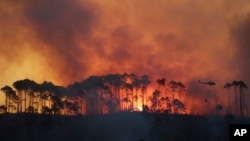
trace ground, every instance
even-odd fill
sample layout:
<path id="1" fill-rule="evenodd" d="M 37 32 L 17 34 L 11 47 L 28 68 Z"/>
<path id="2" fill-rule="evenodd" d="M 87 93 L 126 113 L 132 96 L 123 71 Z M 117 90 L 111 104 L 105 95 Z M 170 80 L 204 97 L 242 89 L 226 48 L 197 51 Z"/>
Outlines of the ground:
<path id="1" fill-rule="evenodd" d="M 167 141 L 202 141 L 228 141 L 229 123 L 223 116 L 205 116 L 183 115 L 155 114 L 151 113 L 127 112 L 117 113 L 105 115 L 72 116 L 35 115 L 29 114 L 10 114 L 0 115 L 0 140 L 3 141 L 67 141 Z M 236 118 L 231 124 L 236 123 L 249 123 L 250 119 L 241 120 Z"/>

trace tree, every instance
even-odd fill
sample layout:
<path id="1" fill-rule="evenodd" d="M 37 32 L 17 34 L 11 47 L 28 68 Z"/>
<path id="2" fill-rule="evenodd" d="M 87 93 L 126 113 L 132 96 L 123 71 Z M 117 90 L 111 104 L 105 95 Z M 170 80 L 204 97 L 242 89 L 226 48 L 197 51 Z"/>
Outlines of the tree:
<path id="1" fill-rule="evenodd" d="M 5 93 L 6 99 L 5 97 L 5 102 L 6 112 L 9 112 L 9 109 L 11 104 L 11 100 L 15 102 L 18 98 L 16 95 L 16 93 L 11 87 L 6 85 L 7 86 L 2 87 L 1 90 Z"/>
<path id="2" fill-rule="evenodd" d="M 123 109 L 122 104 L 121 102 L 123 98 L 121 94 L 120 90 L 124 82 L 123 83 L 124 79 L 123 81 L 123 76 L 119 74 L 109 74 L 107 75 L 106 75 L 102 77 L 103 79 L 104 84 L 110 88 L 109 94 L 111 94 L 111 93 L 115 95 L 117 104 L 119 105 L 118 108 L 118 110 L 122 110 Z"/>
<path id="3" fill-rule="evenodd" d="M 35 81 L 31 80 L 27 82 L 28 88 L 27 87 L 28 94 L 27 92 L 29 102 L 28 106 L 29 107 L 25 110 L 30 113 L 38 112 L 37 105 L 35 108 L 34 105 L 35 101 L 33 100 L 37 97 L 38 97 L 40 91 L 39 87 L 39 83 L 38 85 Z"/>
<path id="4" fill-rule="evenodd" d="M 176 83 L 179 95 L 179 101 L 181 97 L 180 96 L 181 93 L 185 91 L 185 85 L 181 82 L 177 82 L 177 85 Z"/>
<path id="5" fill-rule="evenodd" d="M 153 95 L 151 99 L 152 105 L 152 109 L 159 111 L 159 101 L 160 91 L 159 90 L 155 90 L 153 93 Z"/>
<path id="6" fill-rule="evenodd" d="M 39 96 L 41 100 L 41 110 L 43 114 L 47 114 L 45 113 L 49 114 L 52 113 L 51 108 L 51 97 L 52 97 L 55 86 L 52 82 L 49 82 L 45 81 L 39 86 L 39 90 L 40 94 Z"/>
<path id="7" fill-rule="evenodd" d="M 237 87 L 239 86 L 239 82 L 238 81 L 234 81 L 230 84 L 232 84 L 233 87 L 234 85 L 235 93 L 235 107 L 236 117 L 238 114 L 238 106 L 237 93 Z"/>
<path id="8" fill-rule="evenodd" d="M 160 79 L 159 78 L 156 82 L 158 83 L 158 90 L 161 91 L 161 86 L 164 90 L 164 97 L 166 97 L 166 92 L 165 83 L 166 79 L 164 78 Z"/>
<path id="9" fill-rule="evenodd" d="M 147 106 L 147 87 L 151 82 L 149 79 L 147 75 L 143 75 L 143 77 L 142 75 L 140 80 L 141 82 L 141 92 L 142 102 L 142 106 L 143 108 L 146 104 Z"/>
<path id="10" fill-rule="evenodd" d="M 89 114 L 98 114 L 100 113 L 99 104 L 99 92 L 102 88 L 103 90 L 104 85 L 102 77 L 96 76 L 90 76 L 81 83 L 81 84 L 83 88 L 86 92 L 86 112 Z"/>
<path id="11" fill-rule="evenodd" d="M 17 90 L 19 99 L 17 105 L 17 110 L 18 114 L 20 112 L 22 112 L 22 103 L 23 99 L 22 92 L 24 88 L 23 89 L 23 84 L 21 80 L 17 80 L 19 81 L 15 81 L 13 84 L 13 87 Z"/>
<path id="12" fill-rule="evenodd" d="M 147 101 L 147 88 L 146 86 L 142 86 L 141 89 L 141 96 L 140 94 L 141 98 L 141 103 L 142 105 L 141 106 L 143 107 L 147 105 L 147 102 L 144 102 Z M 145 99 L 146 99 L 146 100 L 145 100 Z"/>
<path id="13" fill-rule="evenodd" d="M 14 88 L 18 91 L 19 94 L 18 95 L 20 98 L 18 104 L 18 111 L 21 112 L 23 111 L 22 106 L 22 101 L 24 100 L 24 110 L 26 113 L 27 105 L 27 95 L 31 94 L 30 93 L 34 88 L 36 84 L 35 82 L 29 79 L 25 79 L 23 80 L 19 80 L 14 82 L 13 84 Z M 22 92 L 24 92 L 24 99 L 23 98 L 22 94 L 23 96 Z"/>
<path id="14" fill-rule="evenodd" d="M 5 101 L 5 108 L 2 109 L 5 109 L 8 114 L 9 105 L 10 97 L 10 93 L 12 89 L 12 88 L 6 85 L 7 86 L 2 87 L 1 89 L 5 94 L 5 98 L 6 96 Z"/>
<path id="15" fill-rule="evenodd" d="M 178 87 L 178 83 L 172 80 L 168 83 L 168 86 L 172 89 L 173 99 L 174 100 L 175 99 L 174 94 L 174 93 Z"/>
<path id="16" fill-rule="evenodd" d="M 174 113 L 180 113 L 181 112 L 185 113 L 185 106 L 182 102 L 177 99 L 176 99 L 172 101 L 172 104 L 174 108 Z M 180 112 L 180 110 L 181 110 L 181 111 Z"/>
<path id="17" fill-rule="evenodd" d="M 63 113 L 68 114 L 67 111 L 67 106 L 66 108 L 67 104 L 68 100 L 67 100 L 68 97 L 74 97 L 79 100 L 80 106 L 79 105 L 80 110 L 80 114 L 83 114 L 83 103 L 87 104 L 86 103 L 86 93 L 81 84 L 82 83 L 76 82 L 73 84 L 68 86 L 67 89 L 70 92 L 67 92 L 71 94 L 69 95 L 71 96 L 67 95 L 67 98 L 65 98 L 64 103 L 65 101 L 64 106 L 65 112 Z"/>
<path id="18" fill-rule="evenodd" d="M 7 111 L 7 107 L 5 105 L 1 105 L 0 108 L 0 113 L 6 113 Z"/>
<path id="19" fill-rule="evenodd" d="M 52 107 L 51 108 L 54 115 L 60 115 L 61 111 L 60 113 L 60 110 L 63 109 L 63 102 L 62 102 L 60 97 L 56 95 L 54 95 L 51 97 L 52 101 Z"/>
<path id="20" fill-rule="evenodd" d="M 239 84 L 240 98 L 240 114 L 242 118 L 245 116 L 245 101 L 244 90 L 248 88 L 246 84 L 242 81 L 239 81 L 238 84 Z"/>
<path id="21" fill-rule="evenodd" d="M 161 91 L 159 92 L 164 94 L 162 98 L 161 96 L 161 102 L 163 103 L 160 103 L 164 105 L 165 103 L 165 109 L 167 109 L 167 105 L 166 98 L 167 98 L 166 93 L 166 86 L 165 88 L 166 79 L 164 78 L 160 79 L 156 79 L 158 80 L 156 81 L 158 84 L 158 90 Z"/>
<path id="22" fill-rule="evenodd" d="M 141 86 L 141 82 L 139 78 L 134 74 L 131 74 L 132 80 L 132 84 L 135 89 L 135 96 L 132 96 L 132 103 L 135 99 L 136 103 L 136 110 L 138 107 L 138 90 L 139 90 Z M 134 103 L 133 105 L 133 110 L 134 108 Z"/>
<path id="23" fill-rule="evenodd" d="M 133 108 L 133 100 L 132 102 L 133 98 L 133 85 L 128 83 L 124 83 L 123 87 L 125 90 L 125 94 L 126 94 L 125 98 L 123 98 L 124 103 L 125 101 L 125 107 L 127 111 L 130 110 L 134 109 Z"/>
<path id="24" fill-rule="evenodd" d="M 224 88 L 227 88 L 228 90 L 228 112 L 231 113 L 230 104 L 230 87 L 233 85 L 227 82 L 224 86 Z"/>

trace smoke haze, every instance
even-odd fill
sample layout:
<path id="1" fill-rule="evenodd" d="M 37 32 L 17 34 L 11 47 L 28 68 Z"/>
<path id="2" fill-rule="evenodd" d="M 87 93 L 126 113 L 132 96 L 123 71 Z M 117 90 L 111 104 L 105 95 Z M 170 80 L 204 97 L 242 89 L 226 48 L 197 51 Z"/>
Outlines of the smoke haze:
<path id="1" fill-rule="evenodd" d="M 153 1 L 147 0 L 140 2 L 135 0 L 129 1 L 119 1 L 111 0 L 106 2 L 98 0 L 36 0 L 38 1 L 27 0 L 20 2 L 16 0 L 0 0 L 0 53 L 1 85 L 10 85 L 16 80 L 26 78 L 30 78 L 40 82 L 46 80 L 50 80 L 57 84 L 66 86 L 76 81 L 80 81 L 91 75 L 100 75 L 112 73 L 117 73 L 132 72 L 139 75 L 148 74 L 153 83 L 158 78 L 166 77 L 167 82 L 173 80 L 182 81 L 188 87 L 186 100 L 190 100 L 197 95 L 204 98 L 211 91 L 221 91 L 224 84 L 235 80 L 243 80 L 249 86 L 250 74 L 249 60 L 250 50 L 250 3 L 248 0 L 230 1 L 226 0 L 198 1 L 185 0 L 171 1 Z M 214 90 L 196 84 L 198 80 L 214 81 L 218 84 Z"/>

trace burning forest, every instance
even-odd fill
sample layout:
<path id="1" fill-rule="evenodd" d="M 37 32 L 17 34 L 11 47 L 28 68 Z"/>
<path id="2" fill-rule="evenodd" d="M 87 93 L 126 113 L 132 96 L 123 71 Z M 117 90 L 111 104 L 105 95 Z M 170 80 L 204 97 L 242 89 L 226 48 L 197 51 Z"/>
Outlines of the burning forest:
<path id="1" fill-rule="evenodd" d="M 189 118 L 190 123 L 197 126 L 196 131 L 199 132 L 199 125 L 203 125 L 203 121 L 212 121 L 211 130 L 203 126 L 205 130 L 199 134 L 211 133 L 211 141 L 214 133 L 219 133 L 225 126 L 224 120 L 232 122 L 240 118 L 244 119 L 249 117 L 249 108 L 250 97 L 248 88 L 250 84 L 250 65 L 249 61 L 250 51 L 250 5 L 249 0 L 230 1 L 226 0 L 195 1 L 191 0 L 159 1 L 145 0 L 141 1 L 135 0 L 124 1 L 110 0 L 51 0 L 0 0 L 0 95 L 0 128 L 5 131 L 5 128 L 9 129 L 9 133 L 15 132 L 24 140 L 28 140 L 26 134 L 33 131 L 42 136 L 36 136 L 39 141 L 44 141 L 43 136 L 40 132 L 46 129 L 43 125 L 50 125 L 50 118 L 82 118 L 84 125 L 88 124 L 88 116 L 94 117 L 103 117 L 97 120 L 100 126 L 91 121 L 83 130 L 92 134 L 89 130 L 96 131 L 92 126 L 97 126 L 104 129 L 110 125 L 100 122 L 112 115 L 127 113 L 144 120 L 134 120 L 129 129 L 134 130 L 133 124 L 145 126 L 145 135 L 149 132 L 155 135 L 150 140 L 158 140 L 157 136 L 164 136 L 162 140 L 166 139 L 165 135 L 158 133 L 168 132 L 170 137 L 175 129 L 192 139 L 194 135 L 186 129 L 182 130 L 180 123 L 189 128 L 189 123 L 184 123 L 183 117 Z M 31 115 L 42 119 L 33 124 L 43 128 L 27 128 L 31 126 L 29 122 L 23 121 L 22 115 Z M 123 131 L 127 133 L 120 139 L 117 135 L 117 140 L 134 140 L 125 137 L 134 133 Z M 223 126 L 218 127 L 217 121 L 213 120 L 214 116 L 222 119 Z M 155 119 L 140 117 L 145 114 L 160 116 Z M 27 123 L 26 129 L 35 129 L 26 133 L 20 128 Z M 78 127 L 75 122 L 71 128 L 78 132 Z M 12 121 L 12 116 L 17 118 L 21 123 Z M 171 123 L 173 117 L 177 116 L 178 120 Z M 91 139 L 82 140 L 96 140 L 94 133 Z M 62 131 L 55 129 L 55 135 Z M 173 125 L 171 129 L 164 126 Z M 180 137 L 177 133 L 174 140 Z M 212 115 L 212 119 L 204 119 Z M 19 125 L 20 129 L 12 128 Z M 103 131 L 97 131 L 104 136 Z M 124 122 L 131 122 L 124 118 Z M 121 123 L 125 130 L 126 125 Z M 112 129 L 117 129 L 115 124 Z M 68 122 L 65 127 L 72 123 Z"/>
<path id="2" fill-rule="evenodd" d="M 225 113 L 229 111 L 237 115 L 245 112 L 246 103 L 249 103 L 249 95 L 245 87 L 233 85 L 229 88 L 223 89 L 226 82 L 241 81 L 249 85 L 249 52 L 249 32 L 250 26 L 249 9 L 249 3 L 243 0 L 237 4 L 223 0 L 219 3 L 215 0 L 211 3 L 186 0 L 153 2 L 149 1 L 140 2 L 136 1 L 129 2 L 125 1 L 119 2 L 112 0 L 108 2 L 83 0 L 39 0 L 35 2 L 28 0 L 21 2 L 2 0 L 0 6 L 0 23 L 0 64 L 1 76 L 0 87 L 7 85 L 17 94 L 7 97 L 7 102 L 3 91 L 0 97 L 0 103 L 8 108 L 8 112 L 25 112 L 28 107 L 33 107 L 39 114 L 45 105 L 50 110 L 55 100 L 64 101 L 70 105 L 77 105 L 79 114 L 90 113 L 91 106 L 94 113 L 102 114 L 119 111 L 140 111 L 145 110 L 172 113 L 185 113 L 207 115 Z M 19 88 L 12 84 L 17 80 L 23 81 L 27 77 L 33 82 L 38 84 L 41 90 L 30 90 L 26 88 Z M 214 112 L 214 106 L 221 110 Z M 151 83 L 142 81 L 149 78 Z M 13 92 L 8 87 L 3 90 Z M 62 107 L 60 101 L 56 107 Z M 227 95 L 229 95 L 227 91 L 230 91 L 230 100 Z M 214 81 L 217 85 L 210 85 Z M 66 109 L 59 112 L 66 113 Z M 123 72 L 129 72 L 127 76 Z M 75 111 L 69 110 L 71 114 Z"/>
<path id="3" fill-rule="evenodd" d="M 0 109 L 2 113 L 29 113 L 59 115 L 101 115 L 120 112 L 146 112 L 155 113 L 178 114 L 198 114 L 199 110 L 197 113 L 190 113 L 190 108 L 186 106 L 184 99 L 188 97 L 185 93 L 187 88 L 182 82 L 172 81 L 166 82 L 166 78 L 161 78 L 154 81 L 150 80 L 147 75 L 138 76 L 134 73 L 128 74 L 129 73 L 119 74 L 111 74 L 100 76 L 90 76 L 82 81 L 71 84 L 66 87 L 56 85 L 51 82 L 44 81 L 42 84 L 29 79 L 18 80 L 13 83 L 12 87 L 7 85 L 1 88 L 1 90 L 5 96 L 5 104 L 1 105 Z M 205 98 L 203 103 L 208 103 L 207 107 L 212 107 L 212 114 L 229 115 L 248 117 L 249 112 L 246 101 L 246 93 L 247 85 L 242 81 L 234 81 L 231 83 L 226 83 L 223 88 L 228 89 L 228 93 L 227 106 L 217 102 L 221 101 L 215 92 L 209 99 Z M 203 82 L 199 81 L 196 83 L 199 83 L 212 86 L 217 84 L 214 82 Z M 149 90 L 151 83 L 156 83 L 157 87 L 152 91 Z M 230 94 L 230 88 L 234 87 L 234 95 Z M 208 100 L 213 102 L 208 102 Z"/>

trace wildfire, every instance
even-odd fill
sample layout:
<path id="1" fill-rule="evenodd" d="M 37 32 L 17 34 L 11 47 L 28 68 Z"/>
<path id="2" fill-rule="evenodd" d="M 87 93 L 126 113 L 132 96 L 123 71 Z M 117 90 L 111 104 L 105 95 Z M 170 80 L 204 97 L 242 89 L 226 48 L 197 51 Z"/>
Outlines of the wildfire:
<path id="1" fill-rule="evenodd" d="M 215 103 L 227 105 L 235 102 L 231 99 L 228 103 L 226 96 L 220 95 L 222 86 L 215 86 L 215 90 L 197 85 L 197 81 L 206 78 L 217 78 L 224 82 L 235 79 L 249 81 L 249 35 L 244 31 L 249 31 L 250 19 L 247 15 L 250 11 L 249 5 L 243 2 L 235 4 L 234 2 L 229 3 L 225 0 L 221 2 L 200 2 L 188 0 L 184 1 L 150 1 L 138 2 L 118 1 L 105 2 L 98 0 L 89 0 L 81 2 L 77 0 L 67 1 L 56 0 L 52 2 L 48 0 L 42 2 L 32 2 L 28 1 L 22 2 L 1 1 L 0 10 L 0 19 L 6 19 L 0 21 L 0 27 L 6 27 L 0 29 L 0 40 L 1 44 L 0 51 L 1 86 L 7 85 L 12 86 L 12 82 L 22 79 L 29 78 L 41 83 L 46 80 L 52 81 L 58 85 L 64 86 L 61 91 L 68 90 L 68 85 L 72 85 L 74 91 L 64 92 L 73 100 L 63 101 L 69 106 L 62 112 L 73 111 L 67 108 L 81 105 L 83 113 L 110 113 L 108 112 L 143 110 L 145 105 L 154 111 L 180 112 L 184 110 L 191 113 L 212 113 Z M 0 103 L 8 103 L 20 111 L 25 111 L 27 107 L 33 106 L 41 112 L 43 106 L 50 110 L 53 106 L 63 106 L 51 98 L 58 92 L 49 92 L 48 99 L 43 99 L 44 92 L 35 92 L 35 98 L 28 91 L 14 89 L 20 97 L 18 103 L 10 99 L 5 101 L 4 95 L 0 96 Z M 133 72 L 140 76 L 147 74 L 146 78 L 125 75 L 121 83 L 114 73 L 122 74 L 126 72 Z M 182 82 L 186 87 L 185 91 L 180 90 L 180 86 L 176 86 L 174 81 L 169 88 L 168 84 L 172 79 L 177 82 Z M 214 102 L 214 98 L 210 96 L 215 94 L 218 96 L 218 102 Z M 135 79 L 145 80 L 150 77 L 151 83 L 144 81 L 144 83 Z M 245 105 L 242 99 L 242 105 L 234 107 L 234 111 Z M 84 95 L 81 100 L 78 96 L 79 91 Z M 30 101 L 23 100 L 25 95 Z M 161 78 L 166 77 L 166 84 Z M 155 82 L 160 77 L 159 84 Z M 73 84 L 79 82 L 79 87 Z M 34 100 L 38 103 L 33 105 Z M 175 110 L 173 104 L 175 100 Z M 40 103 L 45 100 L 44 104 Z"/>

